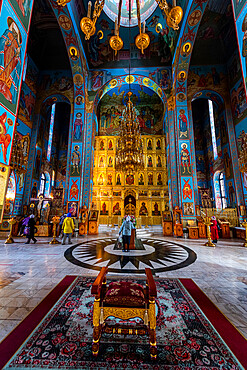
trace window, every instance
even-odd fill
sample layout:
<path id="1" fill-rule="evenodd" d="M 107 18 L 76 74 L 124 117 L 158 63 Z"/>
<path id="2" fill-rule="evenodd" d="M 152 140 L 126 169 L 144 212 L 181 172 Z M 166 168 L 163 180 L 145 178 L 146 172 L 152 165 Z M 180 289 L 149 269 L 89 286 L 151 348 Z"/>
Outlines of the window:
<path id="1" fill-rule="evenodd" d="M 215 205 L 217 209 L 223 209 L 227 207 L 226 195 L 225 188 L 225 182 L 224 173 L 222 172 L 217 171 L 214 175 L 214 185 L 215 201 Z"/>
<path id="2" fill-rule="evenodd" d="M 208 100 L 209 110 L 209 115 L 210 121 L 211 133 L 212 141 L 213 151 L 214 159 L 215 161 L 218 157 L 217 146 L 216 140 L 215 125 L 213 109 L 213 102 L 210 100 Z"/>
<path id="3" fill-rule="evenodd" d="M 46 181 L 46 178 L 44 173 L 42 173 L 41 176 L 40 183 L 40 187 L 39 192 L 40 194 L 44 194 Z"/>
<path id="4" fill-rule="evenodd" d="M 54 103 L 51 108 L 51 112 L 50 123 L 49 135 L 47 151 L 47 160 L 50 161 L 51 153 L 52 142 L 53 134 L 54 124 L 55 112 L 55 108 L 56 104 Z"/>
<path id="5" fill-rule="evenodd" d="M 52 177 L 51 186 L 54 187 L 55 179 L 55 172 L 56 171 L 52 170 Z"/>
<path id="6" fill-rule="evenodd" d="M 220 193 L 221 202 L 222 206 L 222 209 L 226 208 L 227 206 L 226 198 L 225 187 L 224 174 L 221 172 L 219 176 Z"/>

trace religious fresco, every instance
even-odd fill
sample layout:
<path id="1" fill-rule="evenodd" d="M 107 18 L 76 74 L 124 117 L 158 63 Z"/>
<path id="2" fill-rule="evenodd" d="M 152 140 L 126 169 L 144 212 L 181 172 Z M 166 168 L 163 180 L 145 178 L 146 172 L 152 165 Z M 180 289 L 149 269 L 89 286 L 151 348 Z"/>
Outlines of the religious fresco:
<path id="1" fill-rule="evenodd" d="M 6 193 L 5 200 L 4 215 L 11 215 L 13 212 L 15 199 L 16 191 L 16 181 L 14 172 L 12 171 L 10 174 L 8 181 L 7 191 Z"/>
<path id="2" fill-rule="evenodd" d="M 57 70 L 55 71 L 42 71 L 39 78 L 39 88 L 46 93 L 46 95 L 58 94 L 59 92 L 63 94 L 73 89 L 73 82 L 71 77 L 71 73 L 70 71 L 62 70 Z"/>
<path id="3" fill-rule="evenodd" d="M 233 51 L 236 49 L 235 32 L 234 25 L 232 21 L 232 10 L 229 1 L 210 1 L 201 20 L 194 46 L 195 51 L 192 57 L 193 63 L 191 64 L 197 65 L 224 64 L 223 58 L 226 56 L 226 61 L 231 56 Z M 219 34 L 221 41 L 219 44 Z"/>
<path id="4" fill-rule="evenodd" d="M 132 94 L 131 99 L 137 111 L 137 120 L 138 118 L 142 134 L 161 134 L 163 130 L 163 120 L 164 106 L 158 95 L 148 88 L 137 85 L 133 85 L 131 88 Z M 126 95 L 129 90 L 129 86 L 125 84 L 119 88 L 115 88 L 108 91 L 101 100 L 98 108 L 99 120 L 99 135 L 119 135 L 118 131 L 122 112 L 127 100 L 127 96 Z"/>
<path id="5" fill-rule="evenodd" d="M 81 112 L 75 112 L 75 119 L 74 124 L 73 137 L 74 141 L 78 141 L 82 139 L 83 129 L 83 117 Z"/>
<path id="6" fill-rule="evenodd" d="M 68 200 L 71 201 L 78 201 L 79 199 L 80 181 L 81 181 L 80 177 L 70 177 L 69 181 L 69 185 Z"/>
<path id="7" fill-rule="evenodd" d="M 26 56 L 27 60 L 27 66 L 25 78 L 24 82 L 33 93 L 36 94 L 37 83 L 38 81 L 39 71 L 36 65 L 32 59 L 29 55 Z"/>
<path id="8" fill-rule="evenodd" d="M 229 85 L 230 89 L 234 87 L 237 82 L 241 79 L 242 79 L 242 73 L 241 66 L 240 62 L 238 49 L 236 49 L 232 54 L 228 61 L 227 62 L 228 77 Z"/>
<path id="9" fill-rule="evenodd" d="M 8 165 L 10 161 L 10 156 L 13 138 L 14 128 L 15 116 L 10 113 L 4 107 L 0 105 L 0 133 L 1 131 L 0 138 L 0 162 Z"/>
<path id="10" fill-rule="evenodd" d="M 29 20 L 30 18 L 33 2 L 33 0 L 13 0 L 11 3 L 19 18 L 27 31 L 28 31 Z"/>
<path id="11" fill-rule="evenodd" d="M 17 122 L 16 129 L 15 138 L 19 143 L 19 147 L 23 149 L 22 150 L 23 159 L 27 161 L 26 163 L 28 163 L 28 158 L 30 146 L 31 134 L 31 129 L 21 121 L 19 119 Z M 17 188 L 17 194 L 23 194 L 24 186 L 25 175 L 26 174 L 22 173 L 20 174 L 16 174 L 16 181 L 17 185 L 16 190 Z"/>
<path id="12" fill-rule="evenodd" d="M 36 97 L 32 91 L 26 84 L 27 83 L 23 82 L 22 85 L 18 110 L 18 118 L 29 127 L 32 128 L 33 118 L 33 113 Z"/>
<path id="13" fill-rule="evenodd" d="M 240 57 L 242 68 L 242 72 L 245 85 L 245 89 L 247 90 L 246 85 L 247 87 L 247 5 L 245 2 L 245 5 L 241 13 L 236 21 L 237 37 L 238 35 Z"/>
<path id="14" fill-rule="evenodd" d="M 190 142 L 188 141 L 180 141 L 179 156 L 180 154 L 180 164 L 181 176 L 187 176 L 192 174 L 191 167 L 191 159 L 190 146 Z"/>
<path id="15" fill-rule="evenodd" d="M 227 90 L 228 87 L 227 72 L 223 65 L 211 66 L 191 66 L 188 76 L 188 87 L 189 95 L 191 96 L 196 93 L 200 89 L 209 89 L 216 90 L 223 93 Z"/>
<path id="16" fill-rule="evenodd" d="M 128 67 L 129 63 L 129 59 L 131 56 L 131 63 L 132 67 L 148 66 L 152 67 L 154 65 L 167 65 L 171 64 L 172 58 L 175 48 L 177 36 L 179 32 L 167 27 L 166 21 L 161 10 L 158 6 L 155 11 L 146 22 L 145 31 L 150 36 L 150 46 L 141 55 L 141 51 L 137 49 L 134 43 L 135 38 L 139 33 L 138 27 L 131 27 L 130 32 L 130 44 L 129 41 L 129 34 L 124 26 L 120 28 L 120 36 L 123 40 L 124 46 L 118 53 L 117 59 L 114 57 L 114 53 L 109 44 L 110 37 L 114 34 L 114 30 L 115 26 L 113 21 L 109 19 L 107 15 L 102 11 L 100 18 L 96 24 L 96 32 L 87 43 L 84 34 L 82 37 L 84 49 L 86 53 L 90 68 L 98 68 Z M 143 4 L 145 8 L 151 2 L 156 8 L 157 4 L 154 0 L 149 0 Z M 114 8 L 116 3 L 112 2 Z M 131 21 L 136 21 L 133 17 Z"/>
<path id="17" fill-rule="evenodd" d="M 242 121 L 235 126 L 235 130 L 237 143 L 238 153 L 241 151 L 243 143 L 243 138 L 245 134 L 246 136 L 247 130 L 247 118 L 245 117 Z M 246 205 L 247 203 L 247 173 L 242 173 L 241 176 L 242 180 L 243 188 L 245 199 Z"/>
<path id="18" fill-rule="evenodd" d="M 71 159 L 70 172 L 70 176 L 80 176 L 81 174 L 81 170 L 82 152 L 82 143 L 77 143 L 79 144 L 73 144 L 72 151 Z"/>
<path id="19" fill-rule="evenodd" d="M 23 68 L 27 35 L 22 25 L 7 0 L 5 0 L 2 6 L 0 29 L 0 100 L 8 109 L 15 113 L 17 108 L 19 89 L 21 82 L 21 77 Z"/>
<path id="20" fill-rule="evenodd" d="M 245 90 L 242 78 L 241 78 L 230 91 L 231 103 L 231 107 L 234 124 L 236 125 L 247 116 L 247 104 L 246 99 Z"/>
<path id="21" fill-rule="evenodd" d="M 159 68 L 150 67 L 148 68 L 138 68 L 138 75 L 135 75 L 136 69 L 131 67 L 130 71 L 131 77 L 129 82 L 129 76 L 126 76 L 126 71 L 124 68 L 120 68 L 104 70 L 96 70 L 90 71 L 89 78 L 89 93 L 92 100 L 95 96 L 95 91 L 99 91 L 99 98 L 102 98 L 106 92 L 113 88 L 117 87 L 121 87 L 125 82 L 133 84 L 143 85 L 148 87 L 157 92 L 160 97 L 162 97 L 162 91 L 168 100 L 169 95 L 170 96 L 172 84 L 171 77 L 171 67 Z M 124 75 L 126 77 L 119 77 Z M 101 87 L 106 84 L 103 88 Z"/>

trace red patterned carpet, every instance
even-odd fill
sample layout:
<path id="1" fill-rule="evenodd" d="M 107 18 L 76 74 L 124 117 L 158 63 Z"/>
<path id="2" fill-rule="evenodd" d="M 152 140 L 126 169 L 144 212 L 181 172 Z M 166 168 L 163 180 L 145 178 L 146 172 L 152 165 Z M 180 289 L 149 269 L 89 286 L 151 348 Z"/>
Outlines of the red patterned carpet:
<path id="1" fill-rule="evenodd" d="M 157 339 L 158 357 L 155 365 L 150 359 L 147 337 L 104 334 L 101 339 L 99 356 L 95 359 L 91 355 L 92 335 L 92 318 L 93 298 L 90 292 L 93 279 L 71 276 L 66 276 L 40 304 L 18 325 L 0 345 L 0 368 L 6 369 L 10 368 L 19 369 L 29 368 L 36 369 L 45 368 L 88 369 L 92 368 L 103 369 L 113 368 L 118 369 L 129 369 L 133 368 L 152 369 L 241 369 L 247 368 L 247 341 L 224 316 L 191 279 L 164 279 L 156 281 L 158 294 L 157 307 Z"/>

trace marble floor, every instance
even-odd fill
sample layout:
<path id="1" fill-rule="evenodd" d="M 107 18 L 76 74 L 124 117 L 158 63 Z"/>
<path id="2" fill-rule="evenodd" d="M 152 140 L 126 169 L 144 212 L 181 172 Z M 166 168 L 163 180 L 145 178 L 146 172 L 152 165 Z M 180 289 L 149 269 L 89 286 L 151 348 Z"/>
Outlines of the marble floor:
<path id="1" fill-rule="evenodd" d="M 141 231 L 139 236 L 143 242 L 143 247 L 140 251 L 122 252 L 114 247 L 118 232 L 117 228 L 109 230 L 103 228 L 98 236 L 87 236 L 74 238 L 72 246 L 58 244 L 54 245 L 48 244 L 49 238 L 38 238 L 38 243 L 26 245 L 24 238 L 15 238 L 15 244 L 4 244 L 4 239 L 0 239 L 0 341 L 4 338 L 54 287 L 65 275 L 97 276 L 100 267 L 108 265 L 110 274 L 125 276 L 135 274 L 144 275 L 144 268 L 150 266 L 157 277 L 192 278 L 197 284 L 247 339 L 247 248 L 242 247 L 243 240 L 220 240 L 215 248 L 205 246 L 205 240 L 195 240 L 168 238 L 163 236 L 159 229 Z"/>

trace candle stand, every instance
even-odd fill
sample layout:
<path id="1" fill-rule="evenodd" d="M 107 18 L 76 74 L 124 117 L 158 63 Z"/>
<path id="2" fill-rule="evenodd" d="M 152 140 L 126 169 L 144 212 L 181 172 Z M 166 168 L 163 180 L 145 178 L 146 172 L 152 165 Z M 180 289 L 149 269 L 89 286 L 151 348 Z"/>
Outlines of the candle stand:
<path id="1" fill-rule="evenodd" d="M 14 241 L 12 237 L 12 228 L 13 226 L 16 222 L 15 218 L 12 217 L 12 218 L 8 220 L 8 222 L 10 226 L 10 232 L 7 239 L 6 238 L 5 244 L 10 244 L 14 243 Z"/>
<path id="2" fill-rule="evenodd" d="M 58 216 L 54 216 L 52 219 L 53 227 L 53 239 L 48 243 L 51 244 L 60 244 L 60 243 L 56 238 L 56 231 L 57 225 L 59 222 L 60 218 Z"/>
<path id="3" fill-rule="evenodd" d="M 245 229 L 246 234 L 245 237 L 245 241 L 243 245 L 243 247 L 247 247 L 247 222 L 245 219 L 243 223 L 242 224 L 242 225 Z"/>
<path id="4" fill-rule="evenodd" d="M 210 227 L 211 223 L 211 218 L 209 217 L 205 217 L 204 216 L 203 221 L 207 229 L 207 233 L 208 241 L 209 242 L 205 243 L 206 246 L 215 247 L 215 244 L 212 242 L 211 235 Z"/>

